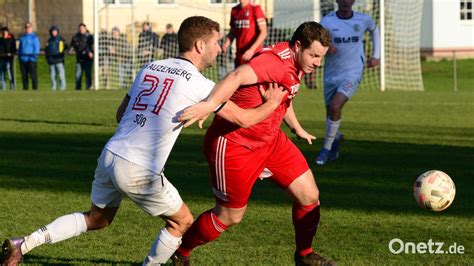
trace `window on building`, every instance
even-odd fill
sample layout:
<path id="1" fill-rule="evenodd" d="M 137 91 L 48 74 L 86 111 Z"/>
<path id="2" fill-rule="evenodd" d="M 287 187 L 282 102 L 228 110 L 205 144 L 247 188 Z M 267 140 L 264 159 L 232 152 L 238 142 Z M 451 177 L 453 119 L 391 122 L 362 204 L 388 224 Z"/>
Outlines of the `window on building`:
<path id="1" fill-rule="evenodd" d="M 236 3 L 239 1 L 235 0 L 210 0 L 210 3 L 213 4 L 231 3 L 235 4 Z"/>
<path id="2" fill-rule="evenodd" d="M 103 3 L 106 4 L 132 4 L 132 1 L 134 0 L 103 0 Z"/>
<path id="3" fill-rule="evenodd" d="M 460 0 L 460 19 L 463 20 L 473 20 L 473 0 Z"/>
<path id="4" fill-rule="evenodd" d="M 158 4 L 174 4 L 175 2 L 175 0 L 158 0 Z"/>

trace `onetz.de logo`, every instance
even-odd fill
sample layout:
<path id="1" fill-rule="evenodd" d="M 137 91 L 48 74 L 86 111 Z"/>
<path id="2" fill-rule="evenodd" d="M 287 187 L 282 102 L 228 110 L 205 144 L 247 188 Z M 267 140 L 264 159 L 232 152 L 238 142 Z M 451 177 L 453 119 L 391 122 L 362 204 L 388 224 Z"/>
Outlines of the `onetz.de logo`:
<path id="1" fill-rule="evenodd" d="M 408 254 L 426 254 L 424 253 L 433 254 L 464 254 L 464 246 L 456 243 L 456 242 L 448 246 L 443 242 L 434 242 L 431 238 L 426 242 L 421 242 L 417 243 L 411 242 L 405 242 L 398 238 L 393 238 L 388 244 L 389 251 L 393 254 L 399 254 L 403 253 Z"/>

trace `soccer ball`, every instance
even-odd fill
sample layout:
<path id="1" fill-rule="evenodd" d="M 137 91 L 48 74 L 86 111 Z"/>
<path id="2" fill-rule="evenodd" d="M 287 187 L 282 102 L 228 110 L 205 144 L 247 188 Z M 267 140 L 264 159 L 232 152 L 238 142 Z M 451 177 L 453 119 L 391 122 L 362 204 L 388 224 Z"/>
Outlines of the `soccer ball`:
<path id="1" fill-rule="evenodd" d="M 444 210 L 450 206 L 454 199 L 456 190 L 455 189 L 455 185 L 451 178 L 445 173 L 441 171 L 437 170 L 430 170 L 420 175 L 417 179 L 414 185 L 414 195 L 417 202 L 422 208 L 427 209 L 438 212 Z"/>

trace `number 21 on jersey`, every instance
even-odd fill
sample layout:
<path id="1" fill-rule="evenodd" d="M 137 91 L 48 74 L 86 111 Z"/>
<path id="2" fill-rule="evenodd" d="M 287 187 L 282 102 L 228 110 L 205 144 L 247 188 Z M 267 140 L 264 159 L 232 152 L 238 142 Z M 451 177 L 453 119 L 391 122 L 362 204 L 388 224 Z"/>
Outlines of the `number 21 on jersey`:
<path id="1" fill-rule="evenodd" d="M 153 94 L 157 89 L 160 84 L 158 83 L 160 82 L 158 77 L 152 75 L 146 74 L 143 79 L 142 83 L 149 83 L 149 87 L 141 91 L 138 95 L 133 105 L 132 110 L 143 110 L 141 111 L 147 110 L 149 104 L 142 103 L 142 99 Z M 174 80 L 169 78 L 165 78 L 163 82 L 163 88 L 151 112 L 158 115 L 166 99 L 173 84 Z"/>

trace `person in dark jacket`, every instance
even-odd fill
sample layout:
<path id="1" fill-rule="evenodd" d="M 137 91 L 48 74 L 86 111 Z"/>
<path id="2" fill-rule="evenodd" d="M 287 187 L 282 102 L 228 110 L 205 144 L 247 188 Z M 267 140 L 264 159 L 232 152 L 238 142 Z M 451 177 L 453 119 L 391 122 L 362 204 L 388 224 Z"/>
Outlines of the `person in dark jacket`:
<path id="1" fill-rule="evenodd" d="M 159 36 L 155 33 L 152 30 L 149 22 L 144 22 L 142 26 L 143 31 L 139 34 L 138 49 L 138 60 L 141 67 L 149 63 L 155 59 L 155 55 L 156 51 L 159 46 Z"/>
<path id="2" fill-rule="evenodd" d="M 26 90 L 28 89 L 28 73 L 32 80 L 33 90 L 38 90 L 37 67 L 37 59 L 40 52 L 40 43 L 39 39 L 33 31 L 33 25 L 30 21 L 25 24 L 25 34 L 20 38 L 18 51 L 19 57 L 19 61 L 22 77 L 23 89 Z"/>
<path id="3" fill-rule="evenodd" d="M 76 76 L 75 74 L 76 81 L 75 90 L 81 90 L 82 76 L 85 71 L 86 80 L 86 84 L 88 91 L 92 85 L 92 77 L 93 51 L 93 45 L 94 41 L 93 36 L 89 33 L 85 24 L 81 23 L 78 31 L 72 38 L 70 46 L 75 50 L 76 56 Z"/>
<path id="4" fill-rule="evenodd" d="M 167 24 L 166 27 L 166 32 L 161 39 L 160 47 L 163 51 L 163 59 L 165 59 L 178 56 L 178 40 L 177 35 L 174 30 L 172 24 Z"/>
<path id="5" fill-rule="evenodd" d="M 50 37 L 47 42 L 45 49 L 46 59 L 49 65 L 50 69 L 50 76 L 51 80 L 52 90 L 56 90 L 57 85 L 56 79 L 59 78 L 60 85 L 59 88 L 63 92 L 66 88 L 66 83 L 64 63 L 64 53 L 67 49 L 67 45 L 64 39 L 59 33 L 59 29 L 56 25 L 52 25 L 49 30 Z"/>
<path id="6" fill-rule="evenodd" d="M 0 35 L 0 81 L 2 88 L 2 90 L 6 90 L 6 75 L 8 75 L 10 82 L 10 90 L 14 90 L 15 86 L 13 64 L 13 58 L 17 51 L 16 46 L 16 41 L 13 35 L 9 31 L 8 27 L 2 27 L 0 30 L 1 37 Z"/>

